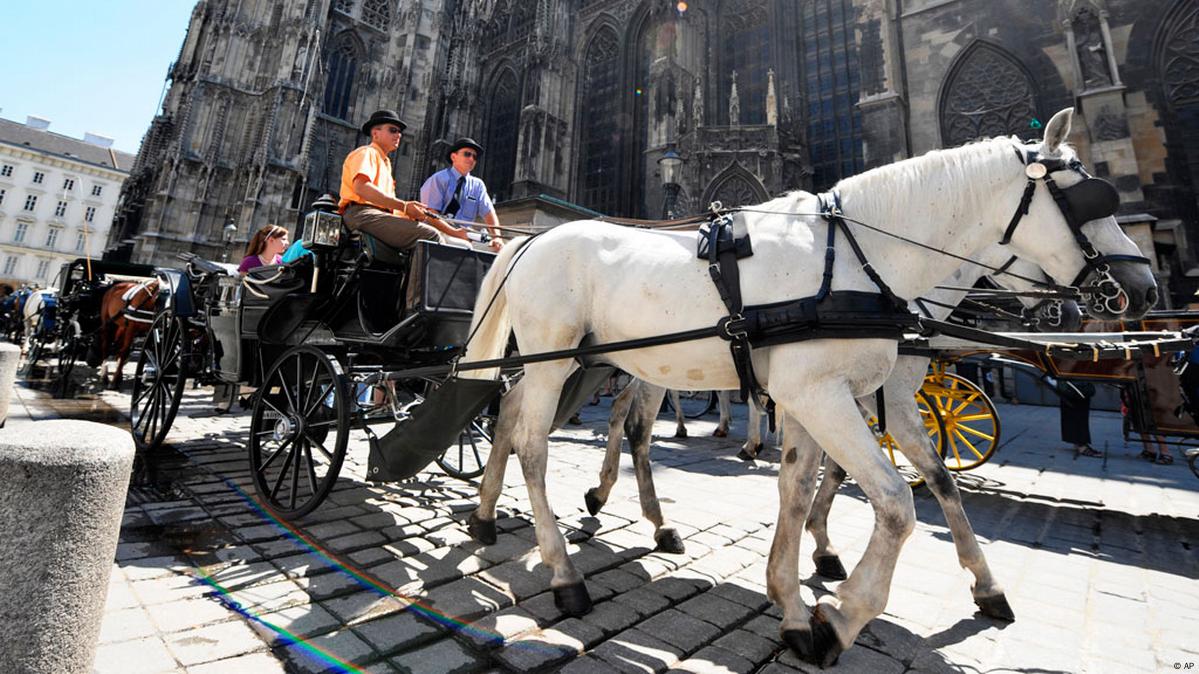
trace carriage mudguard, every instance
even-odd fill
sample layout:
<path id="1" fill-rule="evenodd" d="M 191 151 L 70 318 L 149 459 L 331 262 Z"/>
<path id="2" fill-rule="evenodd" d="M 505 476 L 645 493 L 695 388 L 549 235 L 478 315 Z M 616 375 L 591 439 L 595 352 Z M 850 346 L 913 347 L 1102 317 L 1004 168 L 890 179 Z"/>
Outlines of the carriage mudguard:
<path id="1" fill-rule="evenodd" d="M 497 380 L 463 379 L 454 377 L 443 383 L 415 407 L 408 418 L 398 422 L 393 429 L 377 441 L 371 441 L 368 459 L 367 479 L 373 481 L 392 481 L 406 479 L 418 473 L 457 441 L 462 431 L 501 391 L 504 382 Z"/>

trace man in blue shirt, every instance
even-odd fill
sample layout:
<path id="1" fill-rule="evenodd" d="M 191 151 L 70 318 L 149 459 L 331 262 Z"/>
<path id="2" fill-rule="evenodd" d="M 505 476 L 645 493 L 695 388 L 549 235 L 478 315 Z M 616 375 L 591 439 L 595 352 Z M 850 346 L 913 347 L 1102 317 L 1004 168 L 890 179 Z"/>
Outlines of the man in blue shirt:
<path id="1" fill-rule="evenodd" d="M 503 244 L 499 226 L 499 222 L 485 184 L 481 179 L 471 174 L 484 149 L 471 138 L 460 138 L 449 149 L 447 159 L 452 166 L 435 173 L 424 182 L 420 191 L 421 201 L 427 208 L 453 219 L 476 222 L 481 218 L 486 225 L 491 236 L 491 247 L 498 251 Z"/>

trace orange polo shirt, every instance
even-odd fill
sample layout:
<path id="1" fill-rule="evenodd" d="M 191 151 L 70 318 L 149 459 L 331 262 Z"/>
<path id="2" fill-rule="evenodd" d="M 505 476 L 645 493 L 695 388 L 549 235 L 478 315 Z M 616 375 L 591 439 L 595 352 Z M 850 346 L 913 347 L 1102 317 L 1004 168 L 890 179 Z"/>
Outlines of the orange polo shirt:
<path id="1" fill-rule="evenodd" d="M 339 210 L 342 214 L 350 203 L 367 203 L 355 190 L 354 181 L 358 175 L 363 176 L 373 185 L 386 195 L 395 197 L 395 185 L 390 158 L 376 145 L 372 143 L 353 150 L 344 161 L 341 176 Z"/>

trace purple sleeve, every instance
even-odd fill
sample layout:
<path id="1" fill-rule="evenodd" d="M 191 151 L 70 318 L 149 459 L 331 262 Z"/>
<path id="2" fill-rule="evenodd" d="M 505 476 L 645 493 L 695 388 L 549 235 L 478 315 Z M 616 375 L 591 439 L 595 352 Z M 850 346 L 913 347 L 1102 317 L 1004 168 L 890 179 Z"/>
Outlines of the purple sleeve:
<path id="1" fill-rule="evenodd" d="M 238 268 L 238 273 L 245 273 L 261 265 L 260 261 L 256 255 L 249 255 L 242 260 Z"/>

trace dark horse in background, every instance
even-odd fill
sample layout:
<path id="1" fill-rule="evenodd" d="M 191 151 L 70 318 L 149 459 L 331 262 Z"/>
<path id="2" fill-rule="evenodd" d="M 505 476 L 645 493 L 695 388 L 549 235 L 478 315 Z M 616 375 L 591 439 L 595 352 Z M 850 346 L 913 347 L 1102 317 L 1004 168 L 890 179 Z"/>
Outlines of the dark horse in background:
<path id="1" fill-rule="evenodd" d="M 115 390 L 119 390 L 122 382 L 124 368 L 136 337 L 148 331 L 153 320 L 159 288 L 159 279 L 138 282 L 132 281 L 115 283 L 104 292 L 100 305 L 100 326 L 98 338 L 88 357 L 88 364 L 93 367 L 99 366 L 113 356 L 118 359 L 112 385 Z"/>

